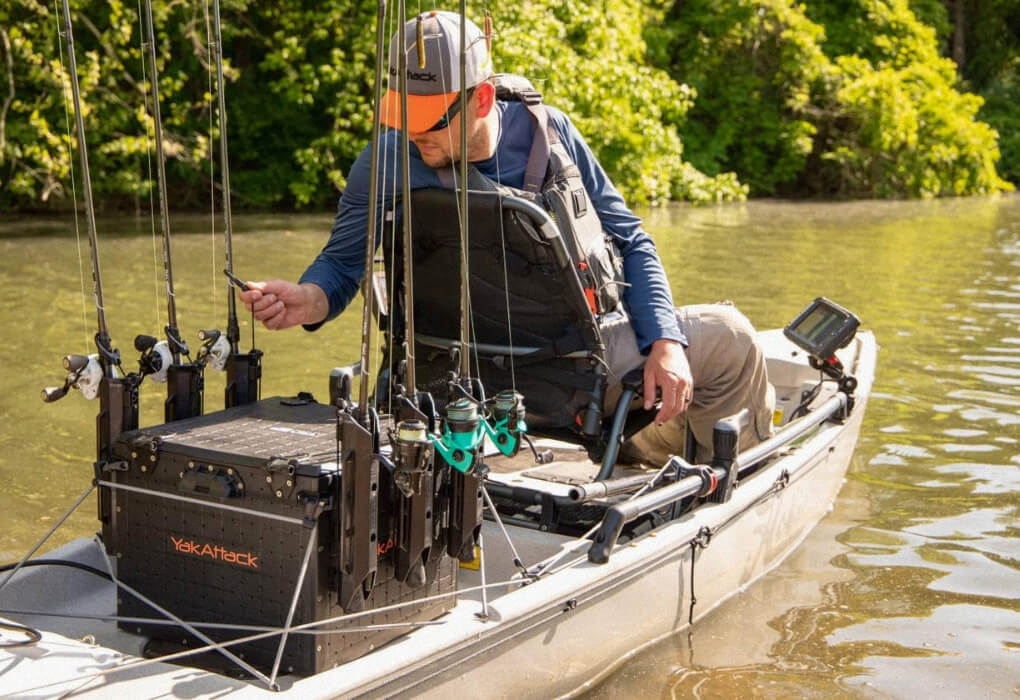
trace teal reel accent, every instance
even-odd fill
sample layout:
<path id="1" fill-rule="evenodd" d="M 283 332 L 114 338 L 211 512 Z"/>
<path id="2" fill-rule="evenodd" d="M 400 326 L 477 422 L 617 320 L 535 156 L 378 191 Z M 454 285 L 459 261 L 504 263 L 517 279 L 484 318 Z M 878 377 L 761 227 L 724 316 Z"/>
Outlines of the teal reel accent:
<path id="1" fill-rule="evenodd" d="M 436 450 L 446 462 L 462 473 L 468 473 L 474 465 L 478 451 L 486 433 L 486 423 L 479 417 L 477 404 L 467 399 L 458 399 L 447 406 L 442 437 L 429 436 Z"/>
<path id="2" fill-rule="evenodd" d="M 520 448 L 522 437 L 527 431 L 525 417 L 524 396 L 511 389 L 499 392 L 492 401 L 492 415 L 494 423 L 483 422 L 486 433 L 490 436 L 500 453 L 508 457 L 512 457 L 516 455 Z"/>
<path id="3" fill-rule="evenodd" d="M 470 471 L 475 459 L 480 444 L 486 432 L 482 426 L 489 427 L 482 421 L 479 426 L 473 432 L 453 432 L 447 426 L 442 437 L 430 436 L 431 441 L 437 451 L 443 459 L 460 472 L 465 473 Z"/>
<path id="4" fill-rule="evenodd" d="M 527 432 L 526 422 L 522 419 L 518 419 L 514 428 L 510 427 L 511 416 L 507 416 L 491 425 L 487 422 L 481 422 L 485 432 L 502 455 L 512 457 L 520 450 L 521 435 Z"/>

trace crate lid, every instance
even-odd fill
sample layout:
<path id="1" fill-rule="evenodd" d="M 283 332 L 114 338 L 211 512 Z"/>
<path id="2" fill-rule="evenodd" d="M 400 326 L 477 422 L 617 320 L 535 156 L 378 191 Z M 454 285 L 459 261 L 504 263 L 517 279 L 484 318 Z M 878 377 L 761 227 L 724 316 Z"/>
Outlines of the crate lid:
<path id="1" fill-rule="evenodd" d="M 256 402 L 170 423 L 147 427 L 124 433 L 118 439 L 119 452 L 133 448 L 141 442 L 158 442 L 159 450 L 211 461 L 221 461 L 252 466 L 291 465 L 298 472 L 318 474 L 324 468 L 331 470 L 336 468 L 337 435 L 337 413 L 334 407 L 303 398 L 273 397 Z"/>

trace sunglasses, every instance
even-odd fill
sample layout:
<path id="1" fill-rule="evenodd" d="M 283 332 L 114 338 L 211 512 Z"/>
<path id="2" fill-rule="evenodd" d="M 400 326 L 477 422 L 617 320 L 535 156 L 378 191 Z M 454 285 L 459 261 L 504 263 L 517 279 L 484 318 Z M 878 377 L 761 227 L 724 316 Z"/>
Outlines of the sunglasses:
<path id="1" fill-rule="evenodd" d="M 461 101 L 458 97 L 451 105 L 444 115 L 432 126 L 425 131 L 429 132 L 435 132 L 447 128 L 454 117 L 459 113 L 460 109 Z M 471 99 L 475 89 L 476 88 L 472 87 L 466 91 L 466 101 Z"/>

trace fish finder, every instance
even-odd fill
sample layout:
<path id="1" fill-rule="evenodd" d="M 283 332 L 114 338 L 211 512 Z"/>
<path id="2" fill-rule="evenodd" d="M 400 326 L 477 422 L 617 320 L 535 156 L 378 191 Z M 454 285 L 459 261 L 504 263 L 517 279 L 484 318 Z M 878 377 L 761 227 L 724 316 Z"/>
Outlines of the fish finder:
<path id="1" fill-rule="evenodd" d="M 838 349 L 846 346 L 853 338 L 860 323 L 859 319 L 852 313 L 824 297 L 818 297 L 788 325 L 784 329 L 784 335 L 794 343 L 806 351 L 812 358 L 822 361 L 828 361 Z"/>
<path id="2" fill-rule="evenodd" d="M 835 354 L 836 350 L 848 345 L 853 338 L 861 322 L 856 315 L 824 297 L 818 297 L 812 302 L 789 324 L 784 329 L 784 334 L 788 339 L 808 353 L 811 366 L 840 382 L 840 386 L 850 394 L 856 386 L 856 379 L 843 373 L 843 366 Z"/>

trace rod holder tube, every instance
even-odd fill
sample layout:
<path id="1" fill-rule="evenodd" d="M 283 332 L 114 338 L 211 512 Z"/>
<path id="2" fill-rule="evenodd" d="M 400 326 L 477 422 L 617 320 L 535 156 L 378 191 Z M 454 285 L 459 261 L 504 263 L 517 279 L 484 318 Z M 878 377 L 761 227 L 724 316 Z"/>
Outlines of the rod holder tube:
<path id="1" fill-rule="evenodd" d="M 609 508 L 595 536 L 594 541 L 588 552 L 589 562 L 600 564 L 608 562 L 611 551 L 615 546 L 624 526 L 641 516 L 669 505 L 681 499 L 703 492 L 705 483 L 701 476 L 690 476 L 670 485 Z M 723 474 L 722 470 L 712 468 L 718 478 Z"/>
<path id="2" fill-rule="evenodd" d="M 582 484 L 572 487 L 567 494 L 573 503 L 583 503 L 624 493 L 635 490 L 646 484 L 655 477 L 656 473 L 650 473 L 615 479 L 595 481 L 587 484 Z"/>

